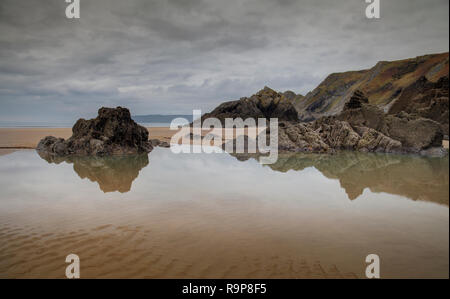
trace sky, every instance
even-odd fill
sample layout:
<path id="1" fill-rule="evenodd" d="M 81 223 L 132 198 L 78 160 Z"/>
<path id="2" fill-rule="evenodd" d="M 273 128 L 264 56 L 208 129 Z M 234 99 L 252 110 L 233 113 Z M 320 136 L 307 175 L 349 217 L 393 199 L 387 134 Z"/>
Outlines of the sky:
<path id="1" fill-rule="evenodd" d="M 265 86 L 281 91 L 291 90 L 297 93 L 305 94 L 313 89 L 330 73 L 369 68 L 381 60 L 394 60 L 449 51 L 449 0 L 381 0 L 381 19 L 367 19 L 365 15 L 366 4 L 364 0 L 101 0 L 80 0 L 80 19 L 68 19 L 64 13 L 68 4 L 63 0 L 0 0 L 0 121 L 74 121 L 79 118 L 94 117 L 101 106 L 114 107 L 119 105 L 129 108 L 133 115 L 154 114 L 191 114 L 194 108 L 207 112 L 222 102 L 252 95 Z"/>

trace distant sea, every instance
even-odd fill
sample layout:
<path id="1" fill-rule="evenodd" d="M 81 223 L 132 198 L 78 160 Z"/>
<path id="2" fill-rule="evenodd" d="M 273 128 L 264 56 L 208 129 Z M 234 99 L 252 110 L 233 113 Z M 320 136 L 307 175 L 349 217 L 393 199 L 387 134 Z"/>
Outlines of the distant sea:
<path id="1" fill-rule="evenodd" d="M 182 118 L 186 119 L 190 122 L 192 122 L 192 115 L 137 115 L 131 117 L 139 124 L 146 127 L 168 127 L 172 121 L 177 118 Z M 63 121 L 65 122 L 57 121 L 52 122 L 42 121 L 29 122 L 11 121 L 0 121 L 0 128 L 72 128 L 75 122 L 76 121 Z"/>

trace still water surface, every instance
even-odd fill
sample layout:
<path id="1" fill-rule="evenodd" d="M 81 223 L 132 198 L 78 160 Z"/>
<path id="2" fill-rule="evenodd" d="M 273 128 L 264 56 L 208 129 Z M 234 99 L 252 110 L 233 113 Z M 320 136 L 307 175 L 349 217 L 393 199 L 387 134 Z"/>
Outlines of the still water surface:
<path id="1" fill-rule="evenodd" d="M 167 149 L 157 148 L 147 156 L 100 158 L 45 159 L 33 151 L 20 151 L 0 156 L 0 277 L 64 277 L 66 255 L 76 253 L 81 259 L 81 277 L 218 278 L 247 278 L 365 277 L 365 257 L 373 252 L 381 257 L 381 277 L 449 277 L 449 160 L 380 154 L 342 153 L 333 156 L 304 154 L 281 155 L 277 164 L 262 166 L 253 157 L 222 154 L 173 154 Z"/>

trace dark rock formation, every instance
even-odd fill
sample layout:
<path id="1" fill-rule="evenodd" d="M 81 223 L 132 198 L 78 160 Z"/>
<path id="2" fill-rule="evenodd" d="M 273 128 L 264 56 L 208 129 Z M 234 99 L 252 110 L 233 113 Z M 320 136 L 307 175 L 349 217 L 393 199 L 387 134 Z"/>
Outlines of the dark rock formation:
<path id="1" fill-rule="evenodd" d="M 446 135 L 449 135 L 449 76 L 444 76 L 436 82 L 429 81 L 426 77 L 422 77 L 411 85 L 403 90 L 400 96 L 391 106 L 388 113 L 394 115 L 404 112 L 433 120 L 441 124 Z"/>
<path id="2" fill-rule="evenodd" d="M 362 104 L 366 104 L 368 103 L 368 99 L 360 90 L 356 90 L 348 102 L 344 105 L 344 109 L 352 109 L 361 108 Z"/>
<path id="3" fill-rule="evenodd" d="M 435 154 L 438 152 L 430 149 L 441 146 L 443 134 L 440 124 L 432 120 L 408 114 L 404 112 L 397 115 L 387 115 L 379 108 L 370 104 L 362 92 L 357 91 L 345 106 L 343 112 L 336 116 L 323 117 L 310 123 L 288 122 L 279 122 L 279 150 L 302 152 L 332 152 L 336 150 L 351 150 L 367 152 Z"/>
<path id="4" fill-rule="evenodd" d="M 78 156 L 95 155 L 99 156 L 110 155 L 118 155 L 144 153 L 150 152 L 153 148 L 151 144 L 148 140 L 148 130 L 134 122 L 131 118 L 129 110 L 121 107 L 113 108 L 103 108 L 99 109 L 97 118 L 88 120 L 80 119 L 76 122 L 72 129 L 73 135 L 67 140 L 50 136 L 46 137 L 40 141 L 37 147 L 38 151 L 52 155 L 61 156 L 75 155 Z"/>
<path id="5" fill-rule="evenodd" d="M 279 120 L 294 121 L 298 121 L 298 114 L 296 110 L 288 97 L 290 97 L 289 93 L 285 94 L 277 92 L 267 87 L 266 87 L 249 98 L 242 98 L 239 100 L 222 103 L 210 113 L 208 113 L 202 116 L 203 120 L 210 117 L 218 118 L 222 122 L 223 126 L 225 118 L 243 118 L 241 119 L 254 118 L 256 122 L 258 118 L 264 118 L 268 119 L 273 118 L 278 118 Z"/>
<path id="6" fill-rule="evenodd" d="M 402 151 L 407 152 L 419 153 L 421 151 L 433 147 L 437 147 L 441 146 L 443 135 L 443 131 L 441 125 L 433 120 L 420 117 L 416 115 L 412 115 L 402 112 L 396 115 L 386 115 L 382 110 L 375 106 L 370 104 L 361 104 L 361 108 L 350 109 L 346 109 L 336 117 L 339 120 L 348 122 L 353 128 L 364 127 L 372 129 L 382 134 L 400 142 L 402 147 Z"/>
<path id="7" fill-rule="evenodd" d="M 446 151 L 441 150 L 442 140 L 444 135 L 441 124 L 433 120 L 404 112 L 393 115 L 386 114 L 382 109 L 370 103 L 362 91 L 357 90 L 345 105 L 343 110 L 339 115 L 323 117 L 308 123 L 292 120 L 289 113 L 279 116 L 278 147 L 279 151 L 298 152 L 308 152 L 329 153 L 339 150 L 351 150 L 365 152 L 410 153 L 441 156 L 446 155 Z M 220 106 L 209 115 L 213 116 L 242 117 L 257 117 L 261 114 L 269 118 L 267 111 L 271 111 L 271 117 L 276 117 L 277 114 L 290 109 L 278 109 L 285 106 L 277 106 L 277 109 L 265 109 L 257 107 L 269 107 L 273 105 L 275 92 L 267 88 L 257 94 L 258 100 L 253 101 L 248 99 L 224 104 Z M 228 106 L 233 106 L 232 113 L 223 113 Z M 255 109 L 243 109 L 247 105 Z M 235 148 L 236 141 L 230 141 Z M 247 139 L 246 142 L 256 142 Z M 247 152 L 246 146 L 243 152 Z M 243 110 L 243 114 L 238 113 Z"/>

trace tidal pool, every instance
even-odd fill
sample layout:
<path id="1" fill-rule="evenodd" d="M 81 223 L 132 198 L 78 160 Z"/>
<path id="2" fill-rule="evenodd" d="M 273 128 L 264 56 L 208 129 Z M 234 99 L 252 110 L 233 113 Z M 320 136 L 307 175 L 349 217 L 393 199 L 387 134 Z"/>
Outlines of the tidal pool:
<path id="1" fill-rule="evenodd" d="M 157 148 L 148 155 L 127 157 L 54 159 L 40 156 L 34 151 L 18 151 L 0 156 L 0 278 L 26 278 L 65 277 L 65 257 L 73 252 L 80 257 L 81 277 L 116 278 L 266 278 L 365 277 L 365 259 L 368 254 L 378 254 L 381 261 L 381 278 L 434 277 L 449 278 L 449 158 L 438 158 L 345 152 L 334 155 L 297 154 L 281 155 L 275 165 L 261 165 L 250 155 L 206 154 L 174 154 L 168 149 Z"/>

